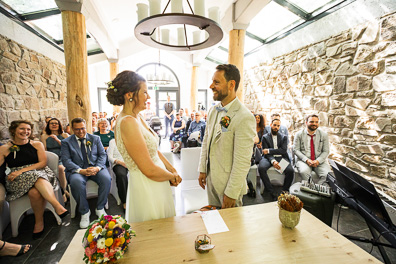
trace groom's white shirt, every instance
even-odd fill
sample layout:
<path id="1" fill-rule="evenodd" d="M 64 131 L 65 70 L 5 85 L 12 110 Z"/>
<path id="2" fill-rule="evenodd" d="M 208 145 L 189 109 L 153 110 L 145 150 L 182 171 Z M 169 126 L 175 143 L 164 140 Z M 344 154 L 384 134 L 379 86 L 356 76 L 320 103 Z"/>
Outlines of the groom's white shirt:
<path id="1" fill-rule="evenodd" d="M 251 113 L 237 98 L 225 106 L 227 112 L 218 112 L 215 108 L 222 105 L 220 104 L 214 106 L 209 110 L 206 130 L 202 147 L 199 171 L 203 173 L 207 173 L 207 176 L 211 178 L 210 181 L 219 196 L 225 194 L 230 198 L 235 199 L 241 198 L 242 195 L 246 193 L 246 177 L 250 168 L 250 164 L 256 132 L 255 118 Z M 217 133 L 216 125 L 219 124 L 223 116 L 230 116 L 230 124 L 227 129 L 223 128 L 221 133 Z"/>

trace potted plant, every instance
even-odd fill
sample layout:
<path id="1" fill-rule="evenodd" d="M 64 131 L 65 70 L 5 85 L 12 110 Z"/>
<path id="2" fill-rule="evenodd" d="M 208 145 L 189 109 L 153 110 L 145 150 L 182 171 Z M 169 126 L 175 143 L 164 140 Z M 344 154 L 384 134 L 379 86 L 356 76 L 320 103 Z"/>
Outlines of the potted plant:
<path id="1" fill-rule="evenodd" d="M 283 193 L 278 197 L 279 217 L 279 218 L 283 226 L 284 227 L 292 229 L 299 223 L 300 218 L 301 210 L 303 207 L 303 202 L 297 197 L 288 193 Z"/>

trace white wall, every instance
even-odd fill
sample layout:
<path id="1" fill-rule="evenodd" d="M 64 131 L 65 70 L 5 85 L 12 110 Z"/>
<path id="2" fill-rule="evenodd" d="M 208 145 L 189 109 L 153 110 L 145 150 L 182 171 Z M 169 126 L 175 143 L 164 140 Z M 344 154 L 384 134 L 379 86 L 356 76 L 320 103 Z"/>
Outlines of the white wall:
<path id="1" fill-rule="evenodd" d="M 33 50 L 44 55 L 53 60 L 65 65 L 65 60 L 63 51 L 61 51 L 42 39 L 38 37 L 34 34 L 28 30 L 19 25 L 15 22 L 4 15 L 0 13 L 0 34 L 13 40 L 16 42 L 21 44 L 28 48 Z"/>
<path id="2" fill-rule="evenodd" d="M 161 63 L 172 69 L 178 77 L 180 85 L 180 107 L 187 108 L 191 111 L 190 105 L 191 87 L 191 81 L 192 65 L 181 59 L 171 53 L 165 51 L 161 51 Z M 97 87 L 105 87 L 103 83 L 110 81 L 109 70 L 109 64 L 106 60 L 102 62 L 96 63 L 89 65 L 89 82 L 92 111 L 98 111 L 98 106 Z M 158 50 L 153 49 L 149 49 L 123 59 L 119 61 L 119 71 L 130 70 L 135 71 L 140 67 L 148 63 L 158 63 Z M 200 67 L 197 73 L 197 89 L 208 89 L 211 79 L 212 74 L 206 68 Z M 208 91 L 208 103 L 212 96 L 211 91 Z"/>
<path id="3" fill-rule="evenodd" d="M 290 53 L 292 51 L 303 47 L 309 44 L 318 42 L 355 26 L 375 19 L 396 10 L 396 0 L 358 0 L 325 17 L 315 22 L 314 22 L 300 30 L 299 30 L 280 40 L 268 45 L 266 45 L 257 52 L 246 57 L 244 64 L 246 69 L 250 68 L 261 63 L 262 62 L 284 54 Z"/>

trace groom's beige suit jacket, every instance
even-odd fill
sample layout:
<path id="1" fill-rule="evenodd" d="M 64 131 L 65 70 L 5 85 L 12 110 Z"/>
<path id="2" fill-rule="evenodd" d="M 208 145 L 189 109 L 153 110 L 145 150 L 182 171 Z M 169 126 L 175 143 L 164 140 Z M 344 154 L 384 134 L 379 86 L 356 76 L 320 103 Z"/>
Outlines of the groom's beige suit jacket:
<path id="1" fill-rule="evenodd" d="M 216 123 L 219 123 L 220 118 L 216 121 L 219 112 L 215 108 L 221 104 L 214 106 L 209 110 L 207 124 L 204 137 L 204 140 L 202 144 L 201 157 L 199 168 L 200 172 L 209 174 L 210 181 L 219 196 L 224 194 L 233 199 L 237 199 L 246 193 L 246 177 L 250 168 L 252 154 L 254 142 L 254 138 L 256 134 L 256 123 L 253 114 L 236 98 L 227 113 L 221 115 L 230 116 L 230 125 L 219 134 L 215 132 Z"/>

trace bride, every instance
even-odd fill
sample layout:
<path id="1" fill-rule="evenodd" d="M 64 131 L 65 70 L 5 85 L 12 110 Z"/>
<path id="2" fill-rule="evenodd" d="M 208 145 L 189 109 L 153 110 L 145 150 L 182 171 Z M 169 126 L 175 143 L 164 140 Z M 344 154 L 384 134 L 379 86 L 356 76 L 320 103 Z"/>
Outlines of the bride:
<path id="1" fill-rule="evenodd" d="M 172 195 L 171 186 L 177 186 L 182 180 L 176 170 L 162 154 L 158 149 L 158 144 L 159 140 L 157 134 L 150 129 L 139 112 L 146 109 L 146 102 L 150 97 L 148 93 L 147 85 L 144 78 L 132 71 L 123 71 L 117 75 L 113 81 L 108 83 L 107 96 L 108 101 L 114 105 L 123 105 L 123 109 L 117 119 L 114 131 L 117 147 L 125 162 L 129 171 L 129 179 L 126 206 L 126 220 L 129 222 L 138 222 L 175 216 L 175 208 Z"/>

